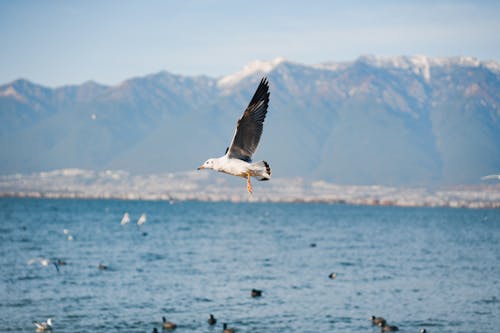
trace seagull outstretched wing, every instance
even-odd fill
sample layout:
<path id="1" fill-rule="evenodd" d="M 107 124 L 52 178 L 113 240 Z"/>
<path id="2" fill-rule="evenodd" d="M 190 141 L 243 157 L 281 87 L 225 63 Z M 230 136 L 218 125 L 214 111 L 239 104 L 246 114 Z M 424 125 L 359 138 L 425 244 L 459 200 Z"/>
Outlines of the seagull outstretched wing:
<path id="1" fill-rule="evenodd" d="M 227 153 L 229 158 L 235 158 L 250 162 L 251 158 L 257 147 L 263 130 L 263 125 L 267 112 L 269 100 L 269 85 L 267 79 L 263 77 L 254 95 L 244 113 L 242 117 L 238 120 L 236 130 L 232 141 Z"/>

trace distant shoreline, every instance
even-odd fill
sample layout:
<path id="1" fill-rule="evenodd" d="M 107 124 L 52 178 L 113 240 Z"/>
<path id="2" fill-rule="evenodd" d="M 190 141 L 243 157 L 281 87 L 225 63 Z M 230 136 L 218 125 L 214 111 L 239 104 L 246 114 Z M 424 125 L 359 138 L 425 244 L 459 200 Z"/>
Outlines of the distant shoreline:
<path id="1" fill-rule="evenodd" d="M 500 202 L 467 202 L 453 201 L 437 203 L 429 202 L 413 202 L 411 203 L 371 198 L 351 200 L 343 199 L 331 199 L 318 197 L 269 199 L 265 197 L 261 197 L 253 196 L 246 199 L 239 197 L 222 197 L 214 198 L 193 196 L 178 198 L 174 196 L 156 195 L 158 196 L 136 194 L 132 195 L 114 195 L 108 194 L 92 195 L 80 193 L 62 193 L 40 192 L 31 192 L 27 193 L 19 192 L 0 192 L 0 198 L 42 199 L 53 200 L 63 199 L 72 200 L 112 200 L 135 201 L 154 201 L 177 202 L 218 202 L 241 203 L 272 203 L 295 204 L 314 204 L 337 205 L 363 206 L 384 207 L 419 208 L 454 208 L 477 209 L 500 209 Z"/>
<path id="2" fill-rule="evenodd" d="M 301 178 L 274 178 L 268 182 L 254 182 L 254 193 L 250 196 L 241 180 L 229 176 L 225 177 L 215 173 L 190 171 L 189 172 L 137 175 L 118 170 L 97 171 L 78 169 L 62 169 L 45 172 L 29 174 L 0 175 L 0 197 L 63 199 L 99 199 L 169 201 L 232 202 L 301 203 L 345 204 L 350 205 L 411 207 L 500 208 L 500 182 L 485 182 L 480 184 L 445 186 L 437 188 L 415 187 L 399 187 L 384 185 L 351 185 L 339 184 L 321 180 L 308 180 Z"/>

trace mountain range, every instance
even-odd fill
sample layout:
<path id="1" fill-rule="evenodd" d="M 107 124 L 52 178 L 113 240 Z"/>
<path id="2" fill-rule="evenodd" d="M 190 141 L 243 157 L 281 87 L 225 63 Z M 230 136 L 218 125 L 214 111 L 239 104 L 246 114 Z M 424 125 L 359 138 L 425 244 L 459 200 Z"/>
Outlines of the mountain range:
<path id="1" fill-rule="evenodd" d="M 335 62 L 307 65 L 280 58 L 269 61 L 256 61 L 247 65 L 239 72 L 219 78 L 201 76 L 191 77 L 162 72 L 127 80 L 118 85 L 106 86 L 95 82 L 52 88 L 21 79 L 0 86 L 0 174 L 27 173 L 66 168 L 80 168 L 96 170 L 123 170 L 137 174 L 145 174 L 193 170 L 208 158 L 222 155 L 230 142 L 238 119 L 247 105 L 260 79 L 264 76 L 269 78 L 271 95 L 269 110 L 260 144 L 254 156 L 255 160 L 265 159 L 270 163 L 275 177 L 324 180 L 340 184 L 366 185 L 375 184 L 398 186 L 470 184 L 480 182 L 481 176 L 500 172 L 500 64 L 495 61 L 481 61 L 470 57 L 432 58 L 424 56 L 404 56 L 385 58 L 373 56 L 363 56 L 351 62 Z"/>

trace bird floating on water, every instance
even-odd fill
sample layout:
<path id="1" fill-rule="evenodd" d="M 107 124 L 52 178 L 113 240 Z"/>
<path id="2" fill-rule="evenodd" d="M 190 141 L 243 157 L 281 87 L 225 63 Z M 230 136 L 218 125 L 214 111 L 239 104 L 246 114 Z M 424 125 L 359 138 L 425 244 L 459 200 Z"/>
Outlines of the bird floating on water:
<path id="1" fill-rule="evenodd" d="M 97 267 L 99 268 L 97 269 L 103 270 L 107 270 L 108 268 L 108 266 L 104 264 L 100 263 Z"/>
<path id="2" fill-rule="evenodd" d="M 207 321 L 209 325 L 215 325 L 217 321 L 217 319 L 212 315 L 214 314 L 210 314 L 210 316 Z"/>
<path id="3" fill-rule="evenodd" d="M 382 317 L 375 317 L 373 314 L 371 317 L 372 324 L 375 325 L 379 325 L 381 323 L 385 324 L 386 322 L 386 320 Z"/>
<path id="4" fill-rule="evenodd" d="M 251 296 L 254 297 L 258 297 L 262 296 L 262 290 L 254 289 L 252 289 L 251 292 Z"/>
<path id="5" fill-rule="evenodd" d="M 43 322 L 33 321 L 33 323 L 36 327 L 37 328 L 37 332 L 42 332 L 50 330 L 52 330 L 52 320 L 53 319 L 49 318 L 47 320 Z"/>
<path id="6" fill-rule="evenodd" d="M 381 332 L 388 332 L 399 331 L 399 328 L 396 326 L 386 324 L 386 322 L 381 322 L 377 325 L 381 327 Z"/>
<path id="7" fill-rule="evenodd" d="M 231 328 L 228 328 L 228 327 L 227 323 L 223 323 L 223 333 L 235 333 L 235 329 Z"/>
<path id="8" fill-rule="evenodd" d="M 125 214 L 124 212 L 124 214 L 121 221 L 121 225 L 124 225 L 130 222 L 130 217 L 127 211 Z"/>
<path id="9" fill-rule="evenodd" d="M 140 217 L 137 222 L 137 225 L 141 225 L 145 223 L 147 219 L 147 216 L 144 212 Z"/>
<path id="10" fill-rule="evenodd" d="M 210 158 L 202 165 L 197 169 L 211 169 L 247 179 L 247 189 L 249 193 L 253 193 L 250 177 L 254 177 L 262 181 L 271 179 L 271 169 L 268 163 L 264 161 L 253 163 L 251 158 L 257 147 L 263 130 L 263 125 L 267 112 L 269 101 L 269 84 L 266 78 L 262 78 L 258 87 L 248 106 L 239 120 L 238 119 L 236 130 L 231 143 L 224 156 L 217 158 Z"/>
<path id="11" fill-rule="evenodd" d="M 171 330 L 176 329 L 177 325 L 175 323 L 168 321 L 167 321 L 165 317 L 162 317 L 162 325 L 163 329 L 166 329 Z"/>

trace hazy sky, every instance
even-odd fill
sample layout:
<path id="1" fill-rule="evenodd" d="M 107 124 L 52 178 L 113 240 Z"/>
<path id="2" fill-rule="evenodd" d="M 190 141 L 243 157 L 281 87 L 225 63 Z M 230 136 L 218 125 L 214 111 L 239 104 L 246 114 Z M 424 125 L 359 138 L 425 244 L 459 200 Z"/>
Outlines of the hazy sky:
<path id="1" fill-rule="evenodd" d="M 440 57 L 445 56 L 468 55 L 484 60 L 500 60 L 500 1 L 401 1 L 259 1 L 200 0 L 196 1 L 0 1 L 0 85 L 22 77 L 47 86 L 81 83 L 90 79 L 105 84 L 116 84 L 127 78 L 153 73 L 162 70 L 185 75 L 206 75 L 217 77 L 235 72 L 254 59 L 267 60 L 282 56 L 294 61 L 309 64 L 331 61 L 353 60 L 361 55 L 371 54 L 385 56 L 421 54 Z"/>

